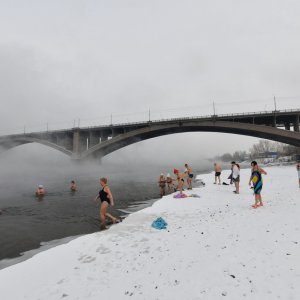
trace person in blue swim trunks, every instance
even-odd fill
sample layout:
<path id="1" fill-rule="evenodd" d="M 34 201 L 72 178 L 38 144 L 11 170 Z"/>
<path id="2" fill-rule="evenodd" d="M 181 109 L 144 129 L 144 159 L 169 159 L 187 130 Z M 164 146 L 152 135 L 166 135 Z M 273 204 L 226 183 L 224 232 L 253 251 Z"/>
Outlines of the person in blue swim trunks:
<path id="1" fill-rule="evenodd" d="M 254 205 L 251 206 L 256 209 L 257 208 L 264 205 L 263 204 L 261 194 L 261 193 L 263 186 L 262 174 L 267 175 L 267 172 L 258 166 L 257 162 L 256 161 L 252 161 L 251 164 L 252 171 L 251 176 L 249 181 L 249 185 L 253 184 L 253 189 L 255 197 L 255 201 Z"/>

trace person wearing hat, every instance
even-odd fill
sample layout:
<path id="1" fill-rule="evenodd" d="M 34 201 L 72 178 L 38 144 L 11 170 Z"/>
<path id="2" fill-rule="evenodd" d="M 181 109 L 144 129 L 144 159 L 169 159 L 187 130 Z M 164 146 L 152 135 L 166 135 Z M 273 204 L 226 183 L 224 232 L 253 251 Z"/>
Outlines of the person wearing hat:
<path id="1" fill-rule="evenodd" d="M 166 179 L 163 173 L 162 172 L 159 178 L 158 182 L 160 189 L 160 194 L 162 198 L 165 194 L 166 180 Z"/>
<path id="2" fill-rule="evenodd" d="M 43 185 L 38 185 L 38 187 L 36 191 L 36 196 L 44 196 L 45 194 L 45 190 Z"/>

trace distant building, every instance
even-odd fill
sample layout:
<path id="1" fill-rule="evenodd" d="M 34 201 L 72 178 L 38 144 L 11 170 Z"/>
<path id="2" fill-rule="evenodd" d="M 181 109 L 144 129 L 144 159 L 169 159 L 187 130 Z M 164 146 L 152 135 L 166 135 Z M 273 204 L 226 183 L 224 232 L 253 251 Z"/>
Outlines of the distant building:
<path id="1" fill-rule="evenodd" d="M 263 152 L 259 153 L 258 158 L 265 159 L 265 158 L 272 159 L 277 159 L 279 155 L 278 156 L 278 152 L 272 151 L 265 151 L 267 152 Z"/>
<path id="2" fill-rule="evenodd" d="M 298 161 L 300 161 L 300 154 L 296 154 L 293 156 L 293 160 Z"/>
<path id="3" fill-rule="evenodd" d="M 291 156 L 283 156 L 285 157 L 280 157 L 278 160 L 281 162 L 289 162 L 293 161 L 293 157 Z"/>

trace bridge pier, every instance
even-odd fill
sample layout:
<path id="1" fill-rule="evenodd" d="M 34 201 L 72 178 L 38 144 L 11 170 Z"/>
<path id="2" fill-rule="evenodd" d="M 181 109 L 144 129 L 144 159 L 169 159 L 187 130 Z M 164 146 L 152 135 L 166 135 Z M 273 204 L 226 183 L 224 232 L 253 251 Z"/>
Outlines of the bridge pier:
<path id="1" fill-rule="evenodd" d="M 77 128 L 73 130 L 73 153 L 75 158 L 78 158 L 83 151 L 87 150 L 87 143 L 88 133 L 84 132 L 83 132 L 78 128 Z"/>
<path id="2" fill-rule="evenodd" d="M 294 125 L 294 131 L 299 132 L 300 131 L 299 120 L 299 116 L 298 114 L 295 118 Z"/>

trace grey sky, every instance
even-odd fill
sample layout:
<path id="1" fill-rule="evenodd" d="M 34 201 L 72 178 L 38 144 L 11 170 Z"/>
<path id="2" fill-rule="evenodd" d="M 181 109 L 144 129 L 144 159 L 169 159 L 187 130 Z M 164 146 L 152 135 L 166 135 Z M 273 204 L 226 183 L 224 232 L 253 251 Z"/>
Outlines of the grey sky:
<path id="1" fill-rule="evenodd" d="M 134 121 L 147 118 L 149 107 L 153 118 L 163 118 L 182 115 L 200 115 L 212 113 L 212 101 L 216 102 L 217 113 L 224 113 L 273 109 L 272 96 L 276 95 L 279 108 L 298 108 L 300 101 L 300 1 L 256 0 L 183 1 L 173 0 L 129 1 L 121 0 L 101 1 L 79 0 L 24 1 L 20 0 L 0 1 L 0 97 L 1 101 L 0 120 L 1 134 L 22 131 L 25 123 L 27 130 L 44 130 L 48 121 L 50 128 L 72 127 L 74 119 L 80 118 L 82 126 L 109 122 L 109 117 L 112 112 L 114 122 Z M 203 145 L 203 153 L 215 154 L 247 147 L 256 139 L 218 134 L 199 134 L 180 135 L 179 141 L 186 140 L 196 148 L 198 142 L 215 145 L 214 150 Z M 152 143 L 146 142 L 147 146 L 160 145 L 162 140 L 158 139 Z M 175 143 L 177 138 L 169 137 L 170 144 Z M 225 143 L 221 148 L 215 140 Z"/>

